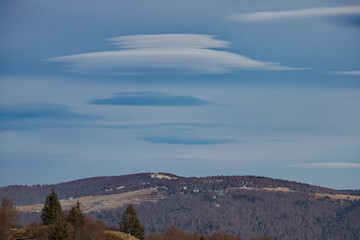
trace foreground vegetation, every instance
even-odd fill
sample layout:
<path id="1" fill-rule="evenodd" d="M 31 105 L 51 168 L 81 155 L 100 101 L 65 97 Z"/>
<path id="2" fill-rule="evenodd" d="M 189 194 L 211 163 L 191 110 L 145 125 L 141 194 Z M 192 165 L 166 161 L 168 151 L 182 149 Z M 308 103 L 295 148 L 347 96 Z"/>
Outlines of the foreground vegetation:
<path id="1" fill-rule="evenodd" d="M 80 202 L 73 206 L 68 213 L 64 213 L 55 191 L 52 189 L 51 193 L 47 196 L 41 213 L 42 224 L 35 222 L 24 228 L 19 229 L 17 224 L 18 214 L 16 207 L 10 199 L 6 198 L 2 198 L 2 204 L 0 208 L 0 240 L 24 239 L 49 240 L 137 240 L 145 240 L 145 235 L 144 227 L 140 224 L 133 206 L 129 205 L 123 216 L 122 220 L 119 223 L 121 232 L 110 228 L 104 223 L 98 220 L 94 220 L 85 216 L 80 207 Z"/>
<path id="2" fill-rule="evenodd" d="M 62 211 L 62 207 L 53 188 L 50 193 L 46 198 L 41 216 L 42 223 L 33 222 L 28 226 L 21 229 L 17 223 L 18 217 L 18 212 L 13 202 L 7 198 L 3 198 L 0 208 L 0 240 L 19 240 L 23 239 L 34 240 L 108 240 L 165 240 L 241 240 L 241 238 L 223 233 L 217 233 L 210 235 L 204 235 L 197 233 L 193 234 L 185 233 L 182 229 L 175 227 L 171 227 L 162 233 L 150 233 L 145 237 L 145 231 L 143 226 L 137 217 L 137 214 L 131 203 L 126 209 L 119 223 L 119 229 L 112 228 L 108 226 L 103 222 L 99 220 L 94 220 L 85 216 L 81 209 L 80 202 L 71 207 L 70 211 L 66 213 Z M 268 240 L 271 238 L 265 237 L 253 238 L 250 240 Z"/>
<path id="3" fill-rule="evenodd" d="M 181 229 L 177 227 L 171 227 L 167 229 L 162 233 L 150 233 L 146 238 L 146 240 L 242 240 L 242 238 L 231 235 L 224 233 L 215 233 L 211 235 L 204 235 L 197 233 L 194 234 L 190 234 L 185 232 Z M 272 240 L 268 237 L 262 237 L 258 238 L 254 237 L 249 240 Z"/>

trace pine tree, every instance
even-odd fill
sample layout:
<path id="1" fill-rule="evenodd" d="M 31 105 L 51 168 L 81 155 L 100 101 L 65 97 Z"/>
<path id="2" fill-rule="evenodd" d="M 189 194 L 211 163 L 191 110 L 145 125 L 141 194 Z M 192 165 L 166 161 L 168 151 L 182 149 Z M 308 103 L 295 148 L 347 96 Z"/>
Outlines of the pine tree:
<path id="1" fill-rule="evenodd" d="M 48 240 L 70 240 L 69 227 L 69 225 L 65 220 L 63 216 L 62 216 L 58 218 L 56 222 L 48 236 Z"/>
<path id="2" fill-rule="evenodd" d="M 63 214 L 60 202 L 59 201 L 57 195 L 54 190 L 53 188 L 50 193 L 47 197 L 45 201 L 44 206 L 42 210 L 41 219 L 43 220 L 43 224 L 46 225 L 57 223 L 60 218 L 63 218 Z"/>
<path id="3" fill-rule="evenodd" d="M 122 221 L 120 223 L 119 221 L 120 231 L 122 232 L 130 234 L 136 237 L 141 240 L 145 239 L 145 231 L 143 225 L 142 226 L 137 216 L 137 214 L 131 203 L 126 209 L 122 217 Z"/>

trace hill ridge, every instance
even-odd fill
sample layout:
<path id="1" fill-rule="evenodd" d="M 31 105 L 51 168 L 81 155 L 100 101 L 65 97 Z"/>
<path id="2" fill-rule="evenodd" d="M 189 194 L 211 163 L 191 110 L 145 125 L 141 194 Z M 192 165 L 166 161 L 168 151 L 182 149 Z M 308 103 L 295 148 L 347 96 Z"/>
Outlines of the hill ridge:
<path id="1" fill-rule="evenodd" d="M 172 181 L 178 185 L 185 183 L 190 184 L 194 183 L 197 184 L 202 183 L 216 179 L 226 182 L 226 184 L 213 184 L 218 185 L 237 187 L 248 184 L 248 187 L 274 188 L 279 187 L 285 187 L 293 190 L 313 193 L 344 194 L 344 192 L 339 190 L 292 181 L 259 176 L 247 175 L 242 176 L 236 175 L 223 175 L 200 177 L 184 177 L 169 173 L 148 173 L 139 173 L 115 176 L 101 176 L 79 179 L 55 184 L 17 185 L 13 185 L 5 186 L 0 188 L 0 198 L 6 196 L 10 198 L 18 205 L 24 205 L 42 203 L 44 198 L 53 187 L 56 191 L 60 199 L 73 197 L 74 198 L 92 195 L 92 196 L 113 194 L 153 187 L 157 187 Z M 167 176 L 172 179 L 151 177 L 154 174 L 161 174 Z M 21 197 L 24 195 L 28 196 L 25 198 Z"/>

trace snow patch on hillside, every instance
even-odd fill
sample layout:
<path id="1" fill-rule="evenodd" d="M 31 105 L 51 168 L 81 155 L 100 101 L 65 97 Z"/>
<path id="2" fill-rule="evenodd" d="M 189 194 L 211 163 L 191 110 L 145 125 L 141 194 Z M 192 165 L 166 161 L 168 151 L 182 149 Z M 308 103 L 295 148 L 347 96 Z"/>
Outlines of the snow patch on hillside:
<path id="1" fill-rule="evenodd" d="M 172 177 L 164 174 L 156 173 L 152 173 L 151 176 L 153 178 L 163 179 L 167 179 L 171 180 L 173 179 L 177 179 L 176 177 Z"/>

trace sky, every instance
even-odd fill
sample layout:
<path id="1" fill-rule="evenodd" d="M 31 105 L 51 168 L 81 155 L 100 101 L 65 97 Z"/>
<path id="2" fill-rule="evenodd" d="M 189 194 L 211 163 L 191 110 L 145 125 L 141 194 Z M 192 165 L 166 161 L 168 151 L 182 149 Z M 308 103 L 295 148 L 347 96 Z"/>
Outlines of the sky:
<path id="1" fill-rule="evenodd" d="M 119 175 L 146 172 L 166 172 L 182 176 L 251 175 L 283 179 L 338 189 L 360 189 L 360 2 L 343 0 L 298 1 L 262 0 L 256 1 L 218 0 L 178 1 L 170 0 L 135 1 L 113 0 L 1 0 L 0 5 L 0 186 L 16 184 L 23 185 L 59 183 L 87 177 Z"/>

